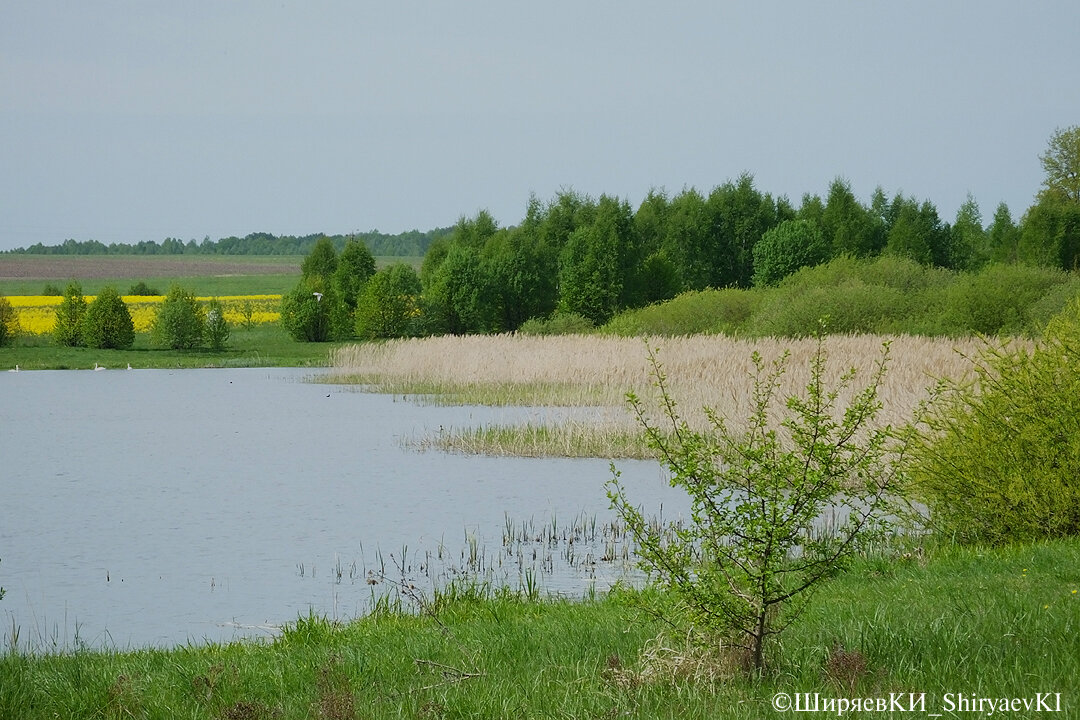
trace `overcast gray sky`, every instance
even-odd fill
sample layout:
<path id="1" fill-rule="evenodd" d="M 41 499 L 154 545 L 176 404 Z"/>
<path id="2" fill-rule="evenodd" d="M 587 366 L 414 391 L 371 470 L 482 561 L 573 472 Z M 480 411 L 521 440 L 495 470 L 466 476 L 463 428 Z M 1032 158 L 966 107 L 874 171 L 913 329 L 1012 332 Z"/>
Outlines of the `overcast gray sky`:
<path id="1" fill-rule="evenodd" d="M 333 0 L 299 2 L 99 0 L 92 2 L 7 0 L 0 5 L 0 249 L 74 238 L 115 242 L 273 233 L 429 230 L 487 208 L 503 226 L 520 222 L 531 192 L 546 201 L 562 188 L 624 197 L 636 207 L 651 188 L 708 190 L 748 170 L 760 189 L 799 202 L 805 192 L 825 194 L 831 179 L 842 175 L 865 202 L 877 185 L 934 202 L 949 222 L 968 193 L 975 195 L 987 223 L 1001 200 L 1019 217 L 1030 204 L 1043 178 L 1038 158 L 1054 128 L 1080 124 L 1080 2 L 1059 1 L 713 2 L 425 2 Z"/>

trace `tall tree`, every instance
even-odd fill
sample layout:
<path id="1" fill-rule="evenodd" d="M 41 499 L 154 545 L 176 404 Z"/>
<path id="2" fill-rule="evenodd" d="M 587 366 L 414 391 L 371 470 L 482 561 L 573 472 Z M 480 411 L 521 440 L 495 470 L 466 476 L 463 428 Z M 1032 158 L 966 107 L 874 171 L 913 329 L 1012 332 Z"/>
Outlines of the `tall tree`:
<path id="1" fill-rule="evenodd" d="M 480 250 L 467 244 L 454 243 L 450 247 L 445 259 L 434 273 L 429 286 L 425 286 L 423 296 L 424 316 L 428 331 L 437 334 L 450 334 L 454 335 L 491 332 L 497 328 L 497 299 L 494 283 L 485 266 L 481 263 Z"/>
<path id="2" fill-rule="evenodd" d="M 713 283 L 713 267 L 720 250 L 714 245 L 715 237 L 709 230 L 704 198 L 696 189 L 690 188 L 682 192 L 672 200 L 669 206 L 665 226 L 664 248 L 666 254 L 672 261 L 685 286 L 693 290 L 701 290 Z"/>
<path id="3" fill-rule="evenodd" d="M 590 225 L 578 228 L 570 237 L 561 255 L 560 280 L 560 306 L 563 310 L 579 314 L 598 324 L 605 322 L 626 303 L 628 295 L 627 282 L 631 272 L 636 268 L 634 255 L 635 247 L 632 214 L 628 203 L 603 195 L 597 205 L 595 218 Z"/>
<path id="4" fill-rule="evenodd" d="M 974 198 L 970 194 L 958 210 L 956 220 L 951 229 L 950 258 L 949 266 L 958 270 L 975 270 L 984 265 L 989 259 L 989 243 L 986 231 L 983 227 L 980 209 Z"/>
<path id="5" fill-rule="evenodd" d="M 1001 202 L 997 207 L 993 220 L 988 230 L 988 238 L 989 258 L 990 262 L 1016 263 L 1019 259 L 1019 231 L 1011 216 L 1010 210 L 1005 202 Z"/>
<path id="6" fill-rule="evenodd" d="M 884 229 L 880 222 L 876 222 L 871 212 L 859 202 L 852 191 L 849 183 L 841 178 L 836 178 L 830 185 L 829 192 L 823 211 L 821 221 L 826 239 L 832 244 L 832 255 L 848 254 L 859 257 L 875 254 L 881 250 L 885 241 Z"/>
<path id="7" fill-rule="evenodd" d="M 557 302 L 557 259 L 551 247 L 542 242 L 537 225 L 525 223 L 517 228 L 501 230 L 489 238 L 481 254 L 482 272 L 490 278 L 496 306 L 495 330 L 513 331 L 530 318 L 547 316 L 554 310 Z"/>
<path id="8" fill-rule="evenodd" d="M 376 272 L 376 265 L 374 256 L 365 244 L 355 239 L 349 239 L 337 260 L 337 266 L 333 275 L 333 283 L 343 301 L 350 310 L 355 309 L 358 296 L 364 285 Z"/>
<path id="9" fill-rule="evenodd" d="M 320 236 L 310 253 L 304 259 L 301 266 L 302 279 L 310 282 L 314 285 L 320 285 L 327 287 L 337 267 L 337 252 L 331 240 L 325 236 Z"/>
<path id="10" fill-rule="evenodd" d="M 1046 152 L 1040 157 L 1046 176 L 1043 185 L 1043 192 L 1058 196 L 1071 203 L 1080 204 L 1080 126 L 1074 126 L 1064 129 L 1058 128 L 1050 138 Z"/>
<path id="11" fill-rule="evenodd" d="M 713 271 L 710 284 L 714 287 L 736 286 L 747 287 L 753 283 L 753 248 L 766 232 L 778 223 L 777 205 L 769 194 L 760 192 L 754 187 L 753 176 L 744 172 L 734 183 L 728 182 L 712 191 L 707 202 L 708 232 L 718 234 L 718 238 L 709 243 L 720 251 L 713 259 Z"/>
<path id="12" fill-rule="evenodd" d="M 1067 270 L 1080 269 L 1080 125 L 1056 130 L 1049 141 L 1047 151 L 1040 157 L 1046 175 L 1035 205 L 1028 210 L 1021 222 L 1019 252 L 1021 259 L 1030 263 L 1057 266 Z"/>

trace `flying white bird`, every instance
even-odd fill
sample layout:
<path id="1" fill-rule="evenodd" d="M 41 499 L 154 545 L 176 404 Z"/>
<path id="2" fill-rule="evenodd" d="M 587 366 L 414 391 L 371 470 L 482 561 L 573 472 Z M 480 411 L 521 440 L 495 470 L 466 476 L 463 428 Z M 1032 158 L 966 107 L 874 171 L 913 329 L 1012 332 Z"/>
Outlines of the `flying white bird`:
<path id="1" fill-rule="evenodd" d="M 311 294 L 316 297 L 317 301 L 317 302 L 321 302 L 321 300 L 323 296 L 323 294 L 319 292 L 314 292 Z"/>

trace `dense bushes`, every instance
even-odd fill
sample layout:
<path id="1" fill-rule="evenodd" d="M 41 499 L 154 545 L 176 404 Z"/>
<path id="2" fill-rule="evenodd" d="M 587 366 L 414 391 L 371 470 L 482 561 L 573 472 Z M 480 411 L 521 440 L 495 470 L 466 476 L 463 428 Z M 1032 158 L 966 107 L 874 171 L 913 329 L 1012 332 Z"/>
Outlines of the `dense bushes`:
<path id="1" fill-rule="evenodd" d="M 721 290 L 688 291 L 666 302 L 620 313 L 603 327 L 603 331 L 623 336 L 644 335 L 660 335 L 675 336 L 702 333 L 713 333 L 738 334 L 743 332 L 749 319 L 761 303 L 770 295 L 770 291 L 760 290 L 753 291 L 730 288 Z"/>
<path id="2" fill-rule="evenodd" d="M 1007 333 L 1014 334 L 1033 329 L 1029 309 L 1052 289 L 1066 283 L 1069 275 L 1059 270 L 1018 265 L 997 265 L 988 266 L 976 274 L 961 274 L 950 284 L 940 289 L 940 295 L 930 305 L 935 312 L 926 322 L 928 328 L 938 334 L 956 336 L 974 333 L 989 334 Z"/>
<path id="3" fill-rule="evenodd" d="M 977 379 L 973 386 L 950 384 L 923 438 L 913 470 L 914 491 L 928 504 L 930 524 L 945 536 L 959 541 L 997 544 L 1080 534 L 1080 300 L 1075 300 L 1048 325 L 1044 339 L 1032 349 L 988 346 L 979 358 L 972 359 Z"/>
<path id="4" fill-rule="evenodd" d="M 522 334 L 539 336 L 583 334 L 592 332 L 595 328 L 594 324 L 587 318 L 573 312 L 556 312 L 546 319 L 532 318 L 523 323 L 517 331 Z"/>
<path id="5" fill-rule="evenodd" d="M 906 309 L 906 299 L 900 291 L 886 286 L 874 286 L 855 282 L 839 286 L 804 288 L 774 294 L 753 317 L 748 326 L 751 334 L 765 336 L 803 337 L 812 336 L 822 319 L 827 319 L 829 331 L 835 333 L 873 333 L 899 326 Z"/>
<path id="6" fill-rule="evenodd" d="M 1056 269 L 994 264 L 970 274 L 925 267 L 907 258 L 886 255 L 871 259 L 858 259 L 845 255 L 818 266 L 799 270 L 781 281 L 776 288 L 730 289 L 686 293 L 664 303 L 618 314 L 602 330 L 621 335 L 650 334 L 673 335 L 706 332 L 759 336 L 809 336 L 816 332 L 819 320 L 828 315 L 830 331 L 960 336 L 973 334 L 1040 334 L 1047 320 L 1080 291 L 1080 278 Z"/>

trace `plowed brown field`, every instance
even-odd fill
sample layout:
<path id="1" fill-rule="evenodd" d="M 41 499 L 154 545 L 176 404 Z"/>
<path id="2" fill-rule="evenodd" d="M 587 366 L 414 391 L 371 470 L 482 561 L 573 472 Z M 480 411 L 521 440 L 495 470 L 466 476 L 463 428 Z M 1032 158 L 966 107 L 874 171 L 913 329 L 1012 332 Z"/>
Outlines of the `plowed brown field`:
<path id="1" fill-rule="evenodd" d="M 0 255 L 0 279 L 41 279 L 45 280 L 79 278 L 181 277 L 284 274 L 298 272 L 302 258 L 289 256 L 273 257 L 121 256 L 55 256 Z"/>

